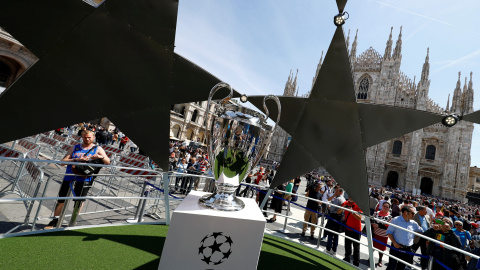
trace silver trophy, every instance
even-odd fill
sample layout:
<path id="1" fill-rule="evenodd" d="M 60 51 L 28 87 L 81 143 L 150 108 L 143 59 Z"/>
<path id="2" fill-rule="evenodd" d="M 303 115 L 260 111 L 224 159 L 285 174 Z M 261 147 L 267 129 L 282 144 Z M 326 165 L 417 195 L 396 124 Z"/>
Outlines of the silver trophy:
<path id="1" fill-rule="evenodd" d="M 266 116 L 258 112 L 230 101 L 233 95 L 233 91 L 230 85 L 222 82 L 217 84 L 212 88 L 208 99 L 207 114 L 212 103 L 216 105 L 212 116 L 210 120 L 206 122 L 208 154 L 210 165 L 216 181 L 216 191 L 212 194 L 205 195 L 199 200 L 199 204 L 207 208 L 225 211 L 238 211 L 244 208 L 244 202 L 235 196 L 235 191 L 248 174 L 259 162 L 277 127 L 280 120 L 281 105 L 279 99 L 275 96 L 271 95 L 265 96 L 263 103 L 266 114 Z M 276 124 L 271 131 L 267 121 L 269 113 L 265 103 L 267 99 L 272 99 L 277 103 L 278 109 L 278 114 Z M 212 97 L 220 88 L 228 88 L 230 91 L 229 95 L 220 101 L 212 101 Z"/>

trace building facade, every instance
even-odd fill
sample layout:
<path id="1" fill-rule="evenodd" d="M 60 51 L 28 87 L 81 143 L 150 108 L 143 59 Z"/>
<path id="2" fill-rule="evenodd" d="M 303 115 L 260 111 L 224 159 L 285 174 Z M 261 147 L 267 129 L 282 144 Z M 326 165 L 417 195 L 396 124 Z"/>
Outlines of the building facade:
<path id="1" fill-rule="evenodd" d="M 207 111 L 207 101 L 202 101 L 200 102 L 196 102 L 172 105 L 170 117 L 170 139 L 174 140 L 198 142 L 202 144 L 206 144 L 206 134 L 205 127 Z M 214 105 L 211 105 L 210 112 L 213 113 L 214 109 Z"/>
<path id="2" fill-rule="evenodd" d="M 11 85 L 22 73 L 39 59 L 34 55 L 19 42 L 16 40 L 8 33 L 1 28 L 0 29 L 0 94 L 5 89 Z"/>
<path id="3" fill-rule="evenodd" d="M 473 123 L 462 121 L 450 128 L 439 123 L 404 135 L 368 148 L 366 154 L 366 160 L 369 184 L 380 186 L 387 186 L 412 191 L 417 188 L 423 193 L 446 198 L 465 200 L 469 183 L 470 157 L 473 129 Z M 452 82 L 453 94 L 452 105 L 448 96 L 447 106 L 443 108 L 433 102 L 429 97 L 430 86 L 429 71 L 429 52 L 428 47 L 425 60 L 421 69 L 420 81 L 416 82 L 416 78 L 410 79 L 400 69 L 402 57 L 402 28 L 393 48 L 392 27 L 383 56 L 371 47 L 357 56 L 357 47 L 358 29 L 350 49 L 347 37 L 347 45 L 352 66 L 357 102 L 362 103 L 370 103 L 390 105 L 444 114 L 452 114 L 461 115 L 473 112 L 473 98 L 474 92 L 471 72 L 468 83 L 466 77 L 462 87 L 461 74 L 459 71 L 457 83 Z M 322 58 L 318 65 L 314 83 L 322 62 Z"/>

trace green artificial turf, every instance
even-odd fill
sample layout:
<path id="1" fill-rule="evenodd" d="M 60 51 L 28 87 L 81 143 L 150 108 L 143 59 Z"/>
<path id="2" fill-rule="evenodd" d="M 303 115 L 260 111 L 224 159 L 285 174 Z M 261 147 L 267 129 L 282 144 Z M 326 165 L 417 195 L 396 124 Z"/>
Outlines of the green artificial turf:
<path id="1" fill-rule="evenodd" d="M 157 225 L 131 225 L 129 226 L 119 226 L 95 228 L 47 233 L 0 239 L 0 269 L 158 269 L 160 257 L 167 232 L 169 226 Z M 294 243 L 278 238 L 266 235 L 264 239 L 258 269 L 354 269 L 339 261 L 321 253 Z M 181 262 L 179 262 L 179 269 L 181 269 Z"/>

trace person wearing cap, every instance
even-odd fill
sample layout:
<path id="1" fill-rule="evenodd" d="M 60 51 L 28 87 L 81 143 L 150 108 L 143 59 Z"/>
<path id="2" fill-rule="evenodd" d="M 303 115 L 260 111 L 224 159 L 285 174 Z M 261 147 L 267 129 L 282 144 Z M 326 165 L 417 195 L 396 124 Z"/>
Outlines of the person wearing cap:
<path id="1" fill-rule="evenodd" d="M 420 233 L 424 232 L 423 228 L 416 223 L 413 219 L 415 212 L 415 207 L 406 205 L 401 208 L 402 215 L 392 219 L 391 224 L 396 225 L 407 230 L 400 229 L 394 226 L 389 226 L 386 233 L 392 243 L 393 248 L 390 248 L 390 255 L 387 270 L 403 270 L 406 265 L 393 258 L 398 258 L 403 260 L 409 263 L 413 263 L 413 255 L 408 254 L 412 252 L 412 247 L 414 243 L 414 234 L 408 231 L 412 231 Z"/>
<path id="2" fill-rule="evenodd" d="M 459 220 L 458 220 L 454 222 L 454 224 L 455 228 L 452 231 L 460 238 L 461 244 L 461 248 L 464 249 L 467 247 L 467 240 L 469 240 L 469 242 L 472 238 L 470 232 L 466 231 L 463 227 L 463 222 Z"/>
<path id="3" fill-rule="evenodd" d="M 457 252 L 444 247 L 444 245 L 433 242 L 427 241 L 427 254 L 446 265 L 448 267 L 458 270 L 463 270 L 462 263 L 462 256 Z M 440 224 L 437 219 L 436 222 L 441 225 L 437 228 L 433 227 L 425 232 L 425 236 L 432 238 L 449 245 L 457 248 L 461 248 L 460 238 L 452 231 L 453 223 L 451 219 L 447 217 L 443 217 Z M 445 269 L 441 265 L 434 261 L 432 269 Z"/>

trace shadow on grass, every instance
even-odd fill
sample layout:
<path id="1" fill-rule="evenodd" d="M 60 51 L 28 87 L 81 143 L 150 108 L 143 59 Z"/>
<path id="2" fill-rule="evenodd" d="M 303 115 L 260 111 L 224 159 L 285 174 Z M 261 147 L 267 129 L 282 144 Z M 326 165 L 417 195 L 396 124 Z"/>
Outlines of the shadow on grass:
<path id="1" fill-rule="evenodd" d="M 128 246 L 156 255 L 160 256 L 162 252 L 165 240 L 166 240 L 166 233 L 165 236 L 139 235 L 115 234 L 106 234 L 88 233 L 80 231 L 59 231 L 50 233 L 21 236 L 22 237 L 80 237 L 84 236 L 83 241 L 96 241 L 102 239 L 107 240 Z"/>
<path id="2" fill-rule="evenodd" d="M 295 264 L 295 267 L 300 266 L 302 267 L 299 269 L 331 269 L 335 267 L 339 269 L 353 269 L 351 267 L 334 258 L 330 258 L 329 256 L 321 254 L 310 249 L 297 244 L 291 243 L 287 241 L 278 239 L 271 237 L 265 237 L 263 243 L 284 251 L 298 258 L 298 259 L 273 253 L 266 251 L 262 251 L 259 262 L 259 266 L 258 269 L 282 269 L 283 266 Z"/>

